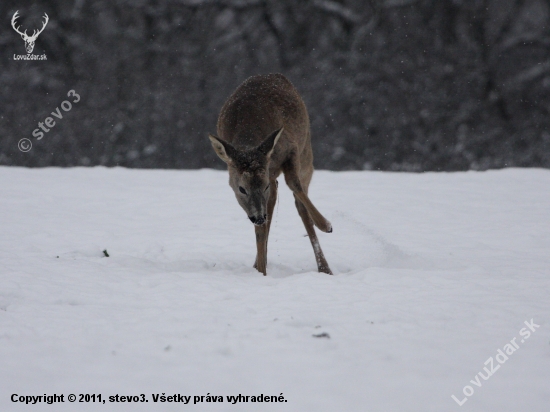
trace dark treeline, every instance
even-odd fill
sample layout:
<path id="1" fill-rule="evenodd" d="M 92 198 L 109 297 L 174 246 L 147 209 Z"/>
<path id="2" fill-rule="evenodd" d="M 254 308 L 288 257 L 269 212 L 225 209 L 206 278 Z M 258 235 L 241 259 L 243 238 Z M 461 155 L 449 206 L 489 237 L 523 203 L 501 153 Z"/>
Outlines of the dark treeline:
<path id="1" fill-rule="evenodd" d="M 224 167 L 211 149 L 206 133 L 215 131 L 218 112 L 226 98 L 247 76 L 278 71 L 288 77 L 301 92 L 310 112 L 316 167 L 321 169 L 444 170 L 488 169 L 509 166 L 550 166 L 550 0 L 261 0 L 71 0 L 47 1 L 1 0 L 0 9 L 0 165 L 47 166 L 99 165 L 156 168 Z M 23 39 L 11 28 L 11 18 L 19 9 L 19 24 L 30 33 L 40 26 L 44 11 L 51 20 L 36 42 L 34 54 L 47 54 L 47 61 L 14 61 L 14 54 L 26 54 Z M 73 88 L 82 98 L 40 141 L 31 132 L 62 103 Z M 34 146 L 29 153 L 19 152 L 17 142 L 26 136 Z"/>

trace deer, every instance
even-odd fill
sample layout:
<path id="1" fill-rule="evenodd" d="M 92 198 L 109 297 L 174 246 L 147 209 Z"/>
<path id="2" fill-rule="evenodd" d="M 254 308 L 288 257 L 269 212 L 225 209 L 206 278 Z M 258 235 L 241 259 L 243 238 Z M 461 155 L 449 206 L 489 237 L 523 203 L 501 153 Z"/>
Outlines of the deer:
<path id="1" fill-rule="evenodd" d="M 25 47 L 28 54 L 32 53 L 35 45 L 35 41 L 45 28 L 49 21 L 49 17 L 45 12 L 43 17 L 45 20 L 41 29 L 39 30 L 33 30 L 33 34 L 30 36 L 26 35 L 27 29 L 23 33 L 18 29 L 22 26 L 16 27 L 16 21 L 18 17 L 18 11 L 16 11 L 13 16 L 11 22 L 13 28 L 17 33 L 21 35 L 22 38 L 25 42 Z"/>
<path id="2" fill-rule="evenodd" d="M 314 226 L 326 233 L 332 233 L 332 225 L 317 209 L 308 197 L 308 190 L 314 170 L 309 118 L 306 106 L 297 90 L 289 80 L 281 74 L 270 74 L 253 76 L 244 81 L 227 100 L 220 111 L 217 123 L 217 135 L 208 134 L 213 148 L 218 157 L 227 164 L 229 175 L 229 185 L 233 190 L 238 202 L 254 226 L 257 252 L 254 267 L 265 276 L 267 275 L 267 250 L 268 238 L 278 191 L 278 178 L 282 172 L 287 185 L 293 193 L 296 208 L 304 225 L 315 255 L 318 271 L 332 275 L 331 271 L 321 248 Z"/>

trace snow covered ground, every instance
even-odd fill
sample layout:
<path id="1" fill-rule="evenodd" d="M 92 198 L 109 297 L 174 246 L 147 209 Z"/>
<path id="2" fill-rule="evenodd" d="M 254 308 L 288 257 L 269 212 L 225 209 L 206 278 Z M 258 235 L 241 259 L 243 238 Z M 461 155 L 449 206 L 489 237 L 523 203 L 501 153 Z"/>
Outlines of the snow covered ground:
<path id="1" fill-rule="evenodd" d="M 311 200 L 333 224 L 333 234 L 319 234 L 321 244 L 335 277 L 317 273 L 313 252 L 283 178 L 269 243 L 267 278 L 252 269 L 255 253 L 253 228 L 227 185 L 227 172 L 132 170 L 117 168 L 31 169 L 1 167 L 0 176 L 0 411 L 367 411 L 541 411 L 550 411 L 550 172 L 536 169 L 457 173 L 316 172 L 310 190 Z M 64 394 L 65 403 L 27 405 L 10 401 L 11 396 Z M 287 403 L 228 403 L 227 395 L 278 396 L 282 393 Z M 106 403 L 68 403 L 68 394 L 101 394 Z M 189 404 L 153 402 L 153 394 L 192 396 Z M 145 395 L 147 402 L 134 404 L 108 401 L 114 395 Z M 193 396 L 223 396 L 223 403 L 193 402 Z"/>

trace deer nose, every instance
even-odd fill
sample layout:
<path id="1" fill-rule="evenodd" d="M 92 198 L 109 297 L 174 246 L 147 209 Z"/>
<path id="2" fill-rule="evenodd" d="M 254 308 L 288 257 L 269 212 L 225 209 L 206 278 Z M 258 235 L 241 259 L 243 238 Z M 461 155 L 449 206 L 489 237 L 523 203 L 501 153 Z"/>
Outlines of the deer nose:
<path id="1" fill-rule="evenodd" d="M 249 216 L 249 218 L 254 225 L 260 226 L 266 223 L 267 217 L 265 214 L 263 217 L 261 217 Z"/>

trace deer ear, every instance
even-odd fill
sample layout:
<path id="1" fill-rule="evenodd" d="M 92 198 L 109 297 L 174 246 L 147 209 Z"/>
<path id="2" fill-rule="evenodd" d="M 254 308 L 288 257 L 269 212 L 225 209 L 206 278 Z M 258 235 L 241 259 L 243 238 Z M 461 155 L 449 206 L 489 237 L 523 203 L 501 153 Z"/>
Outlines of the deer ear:
<path id="1" fill-rule="evenodd" d="M 269 158 L 271 155 L 284 129 L 282 126 L 280 129 L 273 132 L 258 146 L 257 150 Z"/>
<path id="2" fill-rule="evenodd" d="M 209 138 L 211 142 L 213 148 L 216 153 L 221 160 L 228 164 L 233 163 L 230 156 L 234 151 L 233 147 L 228 143 L 216 136 L 209 134 Z"/>

